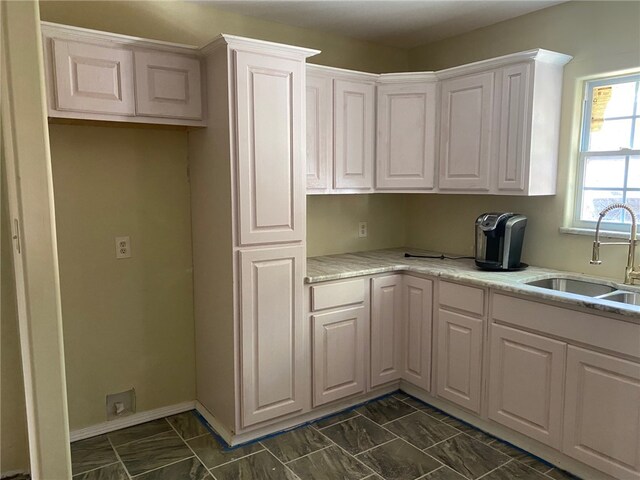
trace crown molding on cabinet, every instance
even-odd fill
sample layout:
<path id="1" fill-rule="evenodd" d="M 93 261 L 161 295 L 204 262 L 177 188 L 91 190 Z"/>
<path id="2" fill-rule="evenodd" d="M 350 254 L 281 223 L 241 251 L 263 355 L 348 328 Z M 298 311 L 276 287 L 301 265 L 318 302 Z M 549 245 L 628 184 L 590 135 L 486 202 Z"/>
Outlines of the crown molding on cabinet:
<path id="1" fill-rule="evenodd" d="M 262 40 L 254 39 L 221 33 L 210 42 L 200 49 L 201 54 L 207 55 L 214 51 L 222 46 L 228 46 L 235 49 L 240 49 L 246 51 L 258 51 L 262 53 L 270 51 L 276 52 L 286 52 L 288 56 L 303 59 L 319 54 L 320 50 L 305 48 Z"/>

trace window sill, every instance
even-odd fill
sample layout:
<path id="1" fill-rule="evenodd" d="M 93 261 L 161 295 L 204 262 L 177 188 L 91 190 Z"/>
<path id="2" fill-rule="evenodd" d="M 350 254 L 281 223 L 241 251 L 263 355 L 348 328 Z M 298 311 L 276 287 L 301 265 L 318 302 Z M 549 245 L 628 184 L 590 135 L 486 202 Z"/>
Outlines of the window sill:
<path id="1" fill-rule="evenodd" d="M 595 237 L 595 229 L 584 228 L 568 227 L 560 227 L 559 231 L 564 234 L 579 235 Z M 629 232 L 616 231 L 612 231 L 600 230 L 600 238 L 629 239 Z M 640 240 L 640 233 L 635 237 Z"/>

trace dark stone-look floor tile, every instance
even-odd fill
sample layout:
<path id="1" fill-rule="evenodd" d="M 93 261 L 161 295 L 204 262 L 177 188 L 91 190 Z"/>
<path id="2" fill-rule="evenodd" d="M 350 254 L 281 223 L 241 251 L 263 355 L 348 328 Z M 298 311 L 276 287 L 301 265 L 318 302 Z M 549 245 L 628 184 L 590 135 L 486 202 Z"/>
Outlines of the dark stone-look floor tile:
<path id="1" fill-rule="evenodd" d="M 322 433 L 331 439 L 331 440 L 351 454 L 356 454 L 365 451 L 397 437 L 367 418 L 362 416 L 358 416 L 322 430 Z"/>
<path id="2" fill-rule="evenodd" d="M 437 420 L 421 412 L 417 411 L 414 413 L 385 425 L 387 429 L 406 440 L 413 445 L 420 449 L 424 449 L 432 446 L 437 443 L 460 433 L 458 430 Z"/>
<path id="3" fill-rule="evenodd" d="M 106 436 L 102 435 L 100 436 L 78 441 L 71 444 L 72 474 L 74 475 L 108 465 L 118 461 L 115 452 Z"/>
<path id="4" fill-rule="evenodd" d="M 314 424 L 318 429 L 322 429 L 351 418 L 355 417 L 359 415 L 356 411 L 352 410 L 348 410 L 350 411 L 343 412 L 336 415 L 333 415 L 329 417 L 321 419 Z"/>
<path id="5" fill-rule="evenodd" d="M 484 480 L 547 480 L 546 476 L 514 460 L 501 467 L 491 472 L 482 478 Z"/>
<path id="6" fill-rule="evenodd" d="M 490 443 L 489 446 L 507 455 L 521 463 L 541 473 L 545 473 L 551 469 L 551 465 L 547 464 L 526 452 L 516 447 L 499 440 Z"/>
<path id="7" fill-rule="evenodd" d="M 186 440 L 202 435 L 210 433 L 200 420 L 194 411 L 190 411 L 175 415 L 166 418 L 167 420 L 174 428 L 182 438 Z"/>
<path id="8" fill-rule="evenodd" d="M 165 432 L 172 431 L 171 427 L 164 418 L 115 431 L 107 434 L 115 448 L 120 445 L 152 436 Z"/>
<path id="9" fill-rule="evenodd" d="M 73 475 L 73 480 L 128 480 L 128 476 L 125 469 L 120 462 L 118 462 L 113 464 L 77 475 Z"/>
<path id="10" fill-rule="evenodd" d="M 339 448 L 335 446 L 327 448 L 298 459 L 287 465 L 303 480 L 360 480 L 365 478 L 371 474 L 371 470 L 358 461 L 353 457 L 345 453 Z"/>
<path id="11" fill-rule="evenodd" d="M 440 467 L 440 463 L 415 447 L 400 439 L 397 439 L 356 456 L 356 457 L 387 480 L 413 480 Z"/>
<path id="12" fill-rule="evenodd" d="M 280 462 L 266 449 L 260 452 L 240 459 L 212 469 L 211 472 L 217 480 L 296 480 L 294 474 L 289 470 Z"/>
<path id="13" fill-rule="evenodd" d="M 465 435 L 458 435 L 426 450 L 427 453 L 433 456 L 457 472 L 470 479 L 475 479 L 500 466 L 511 459 L 507 456 L 472 438 Z"/>
<path id="14" fill-rule="evenodd" d="M 314 428 L 309 426 L 300 428 L 284 433 L 260 442 L 280 460 L 285 463 L 293 460 L 331 445 L 331 442 Z"/>
<path id="15" fill-rule="evenodd" d="M 437 419 L 442 421 L 451 417 L 443 412 L 421 401 L 411 397 L 404 400 L 403 401 L 409 405 L 428 414 L 433 417 Z"/>
<path id="16" fill-rule="evenodd" d="M 367 404 L 357 409 L 358 413 L 365 416 L 370 419 L 379 424 L 383 424 L 392 421 L 409 414 L 415 410 L 414 408 L 402 401 L 392 397 L 387 397 L 378 401 Z"/>
<path id="17" fill-rule="evenodd" d="M 116 447 L 116 450 L 130 475 L 134 476 L 178 461 L 194 455 L 184 442 L 172 429 L 171 431 Z"/>
<path id="18" fill-rule="evenodd" d="M 457 419 L 452 417 L 447 418 L 442 421 L 447 424 L 454 427 L 462 432 L 483 443 L 488 444 L 496 440 L 496 438 L 468 424 Z"/>
<path id="19" fill-rule="evenodd" d="M 406 393 L 399 391 L 398 391 L 391 396 L 400 400 L 404 400 L 410 398 Z"/>
<path id="20" fill-rule="evenodd" d="M 135 480 L 211 480 L 212 478 L 208 471 L 197 458 L 193 457 L 135 477 Z"/>
<path id="21" fill-rule="evenodd" d="M 211 435 L 207 435 L 192 439 L 186 442 L 208 468 L 213 468 L 226 463 L 265 449 L 260 443 L 255 443 L 227 450 Z"/>
<path id="22" fill-rule="evenodd" d="M 448 467 L 444 466 L 437 470 L 426 475 L 422 480 L 466 480 L 465 478 L 453 470 Z"/>
<path id="23" fill-rule="evenodd" d="M 546 474 L 546 475 L 555 480 L 580 480 L 580 478 L 570 473 L 557 468 L 554 468 L 550 471 Z"/>

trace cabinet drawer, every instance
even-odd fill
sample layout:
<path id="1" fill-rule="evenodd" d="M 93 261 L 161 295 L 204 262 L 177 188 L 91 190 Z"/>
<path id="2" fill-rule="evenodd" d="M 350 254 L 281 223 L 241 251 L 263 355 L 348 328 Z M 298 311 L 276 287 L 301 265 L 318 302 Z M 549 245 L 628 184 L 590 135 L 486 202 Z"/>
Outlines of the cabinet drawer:
<path id="1" fill-rule="evenodd" d="M 457 284 L 441 280 L 439 290 L 439 304 L 445 306 L 453 308 L 481 316 L 484 316 L 485 295 L 485 291 L 480 288 Z"/>
<path id="2" fill-rule="evenodd" d="M 364 303 L 365 291 L 364 279 L 357 279 L 348 281 L 315 286 L 311 286 L 311 310 L 315 311 L 360 303 Z"/>

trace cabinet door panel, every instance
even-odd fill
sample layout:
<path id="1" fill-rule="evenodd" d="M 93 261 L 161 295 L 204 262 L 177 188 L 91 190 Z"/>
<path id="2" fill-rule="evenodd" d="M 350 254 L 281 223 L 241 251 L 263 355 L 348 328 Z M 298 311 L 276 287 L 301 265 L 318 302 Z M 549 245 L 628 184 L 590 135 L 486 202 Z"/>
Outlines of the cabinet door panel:
<path id="1" fill-rule="evenodd" d="M 133 55 L 130 50 L 106 47 L 65 40 L 52 39 L 56 100 L 56 109 L 104 114 L 134 115 Z"/>
<path id="2" fill-rule="evenodd" d="M 365 386 L 364 356 L 365 352 L 365 310 L 364 305 L 343 310 L 316 315 L 312 315 L 313 335 L 313 363 L 314 407 L 355 394 L 364 392 Z"/>
<path id="3" fill-rule="evenodd" d="M 244 427 L 283 415 L 301 410 L 303 405 L 305 365 L 307 361 L 303 313 L 304 247 L 285 247 L 274 249 L 240 251 L 241 283 L 241 302 L 240 329 L 241 349 L 241 389 L 242 423 Z"/>
<path id="4" fill-rule="evenodd" d="M 202 115 L 201 82 L 200 62 L 197 58 L 174 54 L 142 51 L 135 51 L 136 88 L 136 113 L 140 115 L 175 118 L 200 119 Z"/>
<path id="5" fill-rule="evenodd" d="M 530 114 L 530 64 L 521 64 L 503 68 L 502 73 L 502 90 L 500 120 L 499 164 L 498 169 L 498 190 L 524 191 L 525 187 L 525 173 L 530 136 L 530 124 L 529 120 Z"/>
<path id="6" fill-rule="evenodd" d="M 563 448 L 564 453 L 615 477 L 624 480 L 637 480 L 640 476 L 640 364 L 579 348 L 570 346 L 568 350 L 564 433 Z"/>
<path id="7" fill-rule="evenodd" d="M 371 339 L 371 386 L 377 386 L 393 380 L 397 380 L 401 377 L 402 347 L 402 275 L 392 275 L 372 279 Z"/>
<path id="8" fill-rule="evenodd" d="M 335 80 L 334 87 L 334 110 L 335 188 L 371 189 L 373 185 L 374 142 L 375 84 L 341 80 Z"/>
<path id="9" fill-rule="evenodd" d="M 440 309 L 438 316 L 438 359 L 437 394 L 442 397 L 478 414 L 480 410 L 482 359 L 482 320 Z"/>
<path id="10" fill-rule="evenodd" d="M 442 81 L 441 116 L 440 166 L 439 188 L 453 190 L 488 191 L 490 187 L 490 162 L 493 154 L 492 150 L 494 111 L 494 71 Z"/>
<path id="11" fill-rule="evenodd" d="M 435 96 L 436 86 L 434 82 L 402 85 L 383 85 L 378 87 L 378 127 L 376 161 L 376 187 L 384 189 L 432 189 L 434 185 L 435 161 Z"/>
<path id="12" fill-rule="evenodd" d="M 238 51 L 235 54 L 236 66 L 237 116 L 237 139 L 240 243 L 244 245 L 293 241 L 301 241 L 304 237 L 304 214 L 305 186 L 301 124 L 303 120 L 302 89 L 303 62 L 246 52 Z"/>
<path id="13" fill-rule="evenodd" d="M 327 189 L 332 187 L 330 183 L 333 159 L 332 142 L 332 111 L 333 105 L 332 96 L 333 82 L 331 76 L 307 75 L 306 80 L 306 165 L 307 189 Z"/>
<path id="14" fill-rule="evenodd" d="M 566 348 L 565 343 L 502 326 L 492 324 L 491 329 L 491 350 L 489 388 L 489 417 L 495 421 L 555 448 L 560 448 L 562 407 Z"/>
<path id="15" fill-rule="evenodd" d="M 403 369 L 402 378 L 426 391 L 430 391 L 431 367 L 432 313 L 433 281 L 409 276 L 405 276 L 403 285 L 404 329 Z"/>

